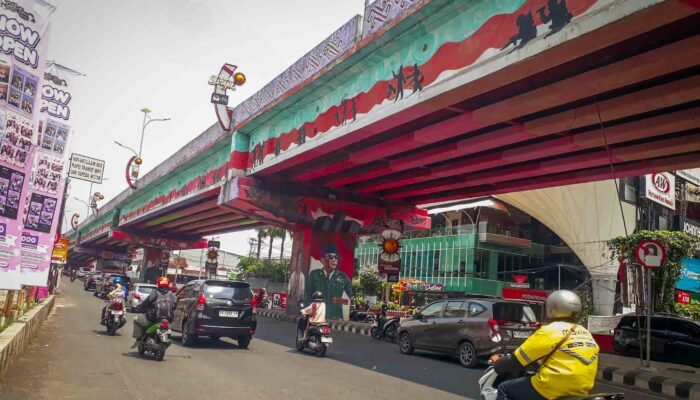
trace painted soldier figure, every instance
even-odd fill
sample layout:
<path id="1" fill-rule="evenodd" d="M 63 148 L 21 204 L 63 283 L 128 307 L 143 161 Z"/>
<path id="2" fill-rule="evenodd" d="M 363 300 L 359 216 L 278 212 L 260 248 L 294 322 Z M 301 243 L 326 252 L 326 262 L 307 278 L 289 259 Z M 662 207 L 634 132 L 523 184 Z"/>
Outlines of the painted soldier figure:
<path id="1" fill-rule="evenodd" d="M 306 288 L 306 304 L 310 304 L 312 295 L 316 291 L 323 293 L 326 305 L 326 315 L 327 319 L 343 319 L 343 306 L 353 295 L 351 280 L 344 272 L 337 270 L 339 259 L 335 246 L 327 246 L 323 249 L 321 261 L 323 268 L 314 270 L 309 273 Z M 343 298 L 344 293 L 348 298 Z"/>

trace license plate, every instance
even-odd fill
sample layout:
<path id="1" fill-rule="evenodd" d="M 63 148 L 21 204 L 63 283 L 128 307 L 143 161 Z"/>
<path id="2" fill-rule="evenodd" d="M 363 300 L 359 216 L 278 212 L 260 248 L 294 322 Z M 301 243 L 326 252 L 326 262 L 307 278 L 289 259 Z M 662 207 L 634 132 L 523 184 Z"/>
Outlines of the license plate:
<path id="1" fill-rule="evenodd" d="M 330 337 L 321 337 L 321 342 L 324 343 L 332 343 L 333 341 L 334 340 Z"/>
<path id="2" fill-rule="evenodd" d="M 238 311 L 219 311 L 219 316 L 222 317 L 228 317 L 237 318 L 239 314 L 238 315 Z"/>
<path id="3" fill-rule="evenodd" d="M 113 314 L 111 315 L 122 315 L 123 313 L 123 311 L 120 311 L 114 310 L 110 312 Z"/>
<path id="4" fill-rule="evenodd" d="M 527 338 L 530 336 L 530 332 L 526 331 L 512 331 L 512 334 L 514 338 Z"/>

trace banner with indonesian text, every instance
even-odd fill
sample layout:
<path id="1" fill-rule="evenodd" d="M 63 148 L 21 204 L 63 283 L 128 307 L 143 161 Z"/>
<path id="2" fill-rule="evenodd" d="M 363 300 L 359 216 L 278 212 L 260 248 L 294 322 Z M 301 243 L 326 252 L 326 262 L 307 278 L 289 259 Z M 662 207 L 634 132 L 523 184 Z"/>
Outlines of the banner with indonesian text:
<path id="1" fill-rule="evenodd" d="M 38 135 L 39 111 L 42 81 L 45 68 L 50 24 L 49 19 L 55 7 L 41 0 L 2 0 L 0 4 L 0 289 L 18 289 L 26 283 L 21 251 L 27 240 L 32 241 L 23 231 L 29 204 L 29 184 L 32 179 Z M 49 209 L 58 205 L 47 202 L 42 211 L 46 217 Z"/>
<path id="2" fill-rule="evenodd" d="M 70 108 L 71 92 L 75 78 L 81 74 L 49 60 L 44 75 L 40 103 L 40 118 L 38 126 L 38 145 L 34 155 L 32 174 L 26 200 L 28 201 L 22 234 L 21 262 L 22 283 L 26 285 L 43 286 L 47 282 L 58 225 L 61 218 L 60 212 L 68 169 L 68 148 L 71 137 L 71 129 L 68 124 L 71 116 Z"/>

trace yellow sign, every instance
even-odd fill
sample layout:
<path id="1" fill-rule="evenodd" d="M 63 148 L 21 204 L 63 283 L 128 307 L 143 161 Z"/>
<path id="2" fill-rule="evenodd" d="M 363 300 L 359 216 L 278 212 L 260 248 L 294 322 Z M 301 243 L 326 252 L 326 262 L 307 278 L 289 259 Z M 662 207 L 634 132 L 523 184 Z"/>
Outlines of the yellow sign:
<path id="1" fill-rule="evenodd" d="M 60 238 L 54 245 L 52 256 L 52 262 L 59 264 L 65 264 L 67 261 L 68 252 L 69 244 L 69 240 L 66 238 Z"/>

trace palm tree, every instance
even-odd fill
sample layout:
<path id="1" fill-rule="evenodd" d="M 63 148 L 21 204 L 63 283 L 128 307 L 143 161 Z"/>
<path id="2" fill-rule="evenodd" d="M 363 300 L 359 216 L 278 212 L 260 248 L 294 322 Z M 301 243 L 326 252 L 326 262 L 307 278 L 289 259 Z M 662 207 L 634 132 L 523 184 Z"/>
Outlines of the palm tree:
<path id="1" fill-rule="evenodd" d="M 270 239 L 270 246 L 268 252 L 268 260 L 270 260 L 271 259 L 273 243 L 275 238 L 282 238 L 284 243 L 284 238 L 286 235 L 286 230 L 283 229 L 278 227 L 273 227 L 268 229 L 268 235 Z"/>
<path id="2" fill-rule="evenodd" d="M 259 228 L 261 229 L 257 229 L 257 236 L 258 240 L 257 245 L 257 259 L 260 259 L 261 248 L 262 242 L 264 239 L 270 235 L 269 229 L 265 228 Z"/>
<path id="3" fill-rule="evenodd" d="M 280 236 L 282 240 L 280 254 L 280 262 L 284 261 L 283 260 L 284 252 L 284 248 L 285 242 L 287 235 L 287 231 L 284 229 L 280 229 Z"/>

